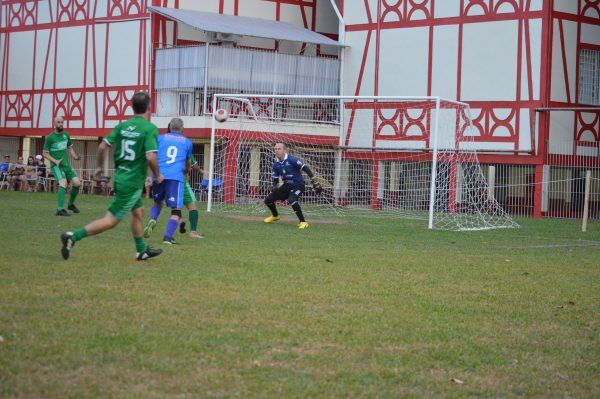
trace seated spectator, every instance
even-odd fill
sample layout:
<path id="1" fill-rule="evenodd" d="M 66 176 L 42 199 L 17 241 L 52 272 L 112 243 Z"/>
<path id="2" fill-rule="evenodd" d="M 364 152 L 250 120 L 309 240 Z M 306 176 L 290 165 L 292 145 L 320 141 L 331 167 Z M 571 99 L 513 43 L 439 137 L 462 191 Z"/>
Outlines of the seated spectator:
<path id="1" fill-rule="evenodd" d="M 37 190 L 37 167 L 35 160 L 33 156 L 29 156 L 27 161 L 27 165 L 25 167 L 25 178 L 27 185 L 27 191 L 29 192 Z"/>
<path id="2" fill-rule="evenodd" d="M 38 186 L 38 190 L 40 190 L 40 188 L 43 192 L 46 188 L 47 169 L 42 155 L 36 155 L 37 164 L 36 166 L 37 170 Z"/>
<path id="3" fill-rule="evenodd" d="M 0 181 L 3 181 L 7 179 L 8 174 L 10 166 L 10 155 L 6 154 L 4 157 L 4 162 L 0 164 Z"/>
<path id="4" fill-rule="evenodd" d="M 25 174 L 25 167 L 22 156 L 19 155 L 17 163 L 11 165 L 8 173 L 9 188 L 12 187 L 16 191 L 23 188 L 23 184 L 21 183 L 26 183 Z"/>

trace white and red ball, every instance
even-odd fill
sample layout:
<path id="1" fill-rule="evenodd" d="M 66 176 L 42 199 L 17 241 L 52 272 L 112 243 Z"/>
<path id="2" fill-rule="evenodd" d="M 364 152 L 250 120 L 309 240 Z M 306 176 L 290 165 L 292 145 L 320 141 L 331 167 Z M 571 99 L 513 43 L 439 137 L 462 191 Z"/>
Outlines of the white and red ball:
<path id="1" fill-rule="evenodd" d="M 219 122 L 225 122 L 228 118 L 228 114 L 227 110 L 223 109 L 217 109 L 214 113 L 214 118 Z"/>

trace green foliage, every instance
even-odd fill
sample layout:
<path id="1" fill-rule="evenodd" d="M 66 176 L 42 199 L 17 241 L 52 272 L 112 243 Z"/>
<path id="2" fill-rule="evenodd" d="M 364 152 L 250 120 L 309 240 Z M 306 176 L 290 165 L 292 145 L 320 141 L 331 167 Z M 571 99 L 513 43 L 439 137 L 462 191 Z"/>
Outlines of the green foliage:
<path id="1" fill-rule="evenodd" d="M 333 224 L 314 222 L 308 230 L 299 231 L 292 219 L 272 224 L 200 212 L 200 230 L 207 238 L 198 241 L 181 236 L 179 246 L 167 247 L 163 255 L 147 262 L 136 262 L 128 218 L 114 230 L 78 242 L 67 262 L 60 257 L 60 233 L 83 225 L 106 212 L 109 198 L 82 195 L 78 204 L 83 212 L 69 218 L 55 217 L 53 195 L 0 192 L 3 237 L 0 258 L 0 397 L 341 397 L 599 397 L 600 223 L 592 221 L 587 234 L 581 233 L 578 221 L 546 220 L 520 220 L 521 229 L 463 233 L 428 231 L 421 221 L 349 219 Z M 159 247 L 167 216 L 164 212 L 149 244 Z"/>

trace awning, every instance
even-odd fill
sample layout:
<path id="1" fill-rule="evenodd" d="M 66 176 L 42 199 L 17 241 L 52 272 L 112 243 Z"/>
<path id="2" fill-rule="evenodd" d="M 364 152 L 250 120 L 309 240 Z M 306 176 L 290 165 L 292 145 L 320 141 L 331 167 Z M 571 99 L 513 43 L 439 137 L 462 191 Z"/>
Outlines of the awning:
<path id="1" fill-rule="evenodd" d="M 325 36 L 307 29 L 289 23 L 263 19 L 219 14 L 192 10 L 177 9 L 162 7 L 148 6 L 149 11 L 190 26 L 197 30 L 207 32 L 213 32 L 271 39 L 341 47 L 340 43 Z"/>

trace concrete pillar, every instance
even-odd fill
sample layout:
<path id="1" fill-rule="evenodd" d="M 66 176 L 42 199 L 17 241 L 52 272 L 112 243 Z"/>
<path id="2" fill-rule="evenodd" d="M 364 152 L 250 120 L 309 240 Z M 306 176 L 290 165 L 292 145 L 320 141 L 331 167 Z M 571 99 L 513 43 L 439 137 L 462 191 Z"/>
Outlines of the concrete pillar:
<path id="1" fill-rule="evenodd" d="M 259 147 L 255 146 L 251 147 L 250 160 L 250 169 L 249 184 L 248 195 L 254 198 L 258 196 L 259 192 L 260 182 L 260 160 L 261 156 Z"/>

